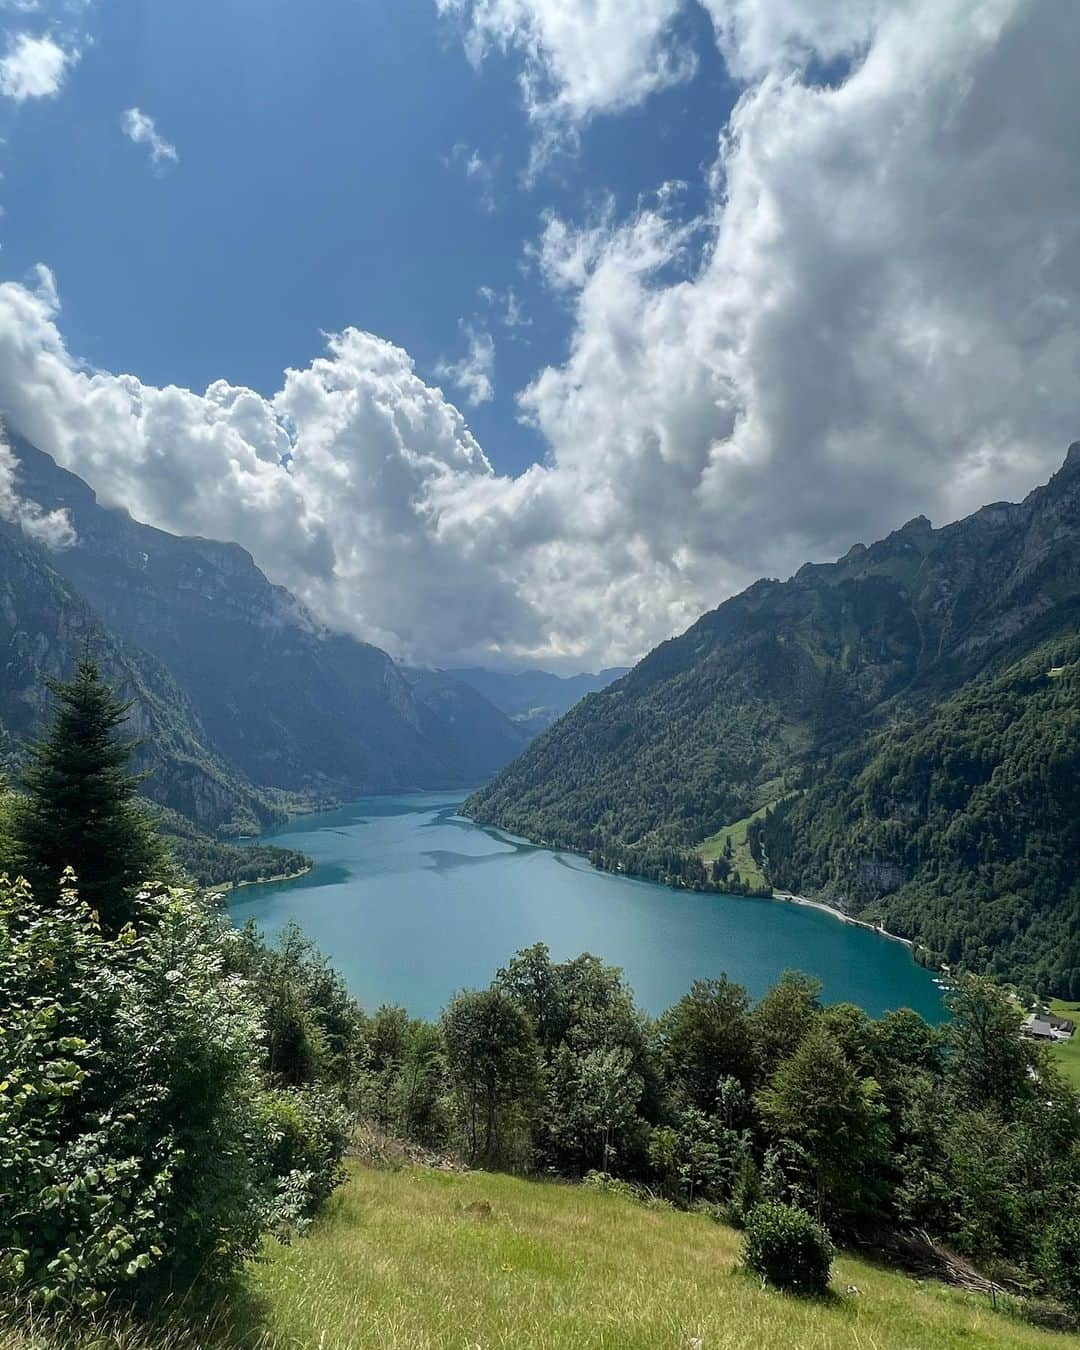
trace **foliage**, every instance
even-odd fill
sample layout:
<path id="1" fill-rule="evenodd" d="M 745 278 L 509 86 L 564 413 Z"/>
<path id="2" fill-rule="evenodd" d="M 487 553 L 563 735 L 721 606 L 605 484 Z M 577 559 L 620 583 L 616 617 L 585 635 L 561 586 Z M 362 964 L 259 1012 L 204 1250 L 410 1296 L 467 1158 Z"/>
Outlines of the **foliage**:
<path id="1" fill-rule="evenodd" d="M 55 904 L 42 905 L 22 883 L 0 889 L 0 1021 L 5 1049 L 0 1108 L 0 1197 L 0 1285 L 42 1301 L 92 1307 L 120 1287 L 143 1292 L 199 1277 L 219 1279 L 256 1250 L 263 1229 L 277 1220 L 276 1189 L 266 1132 L 260 1130 L 259 1011 L 244 982 L 227 974 L 237 936 L 224 920 L 182 893 L 155 892 L 139 902 L 144 923 L 108 936 L 73 889 L 64 889 Z"/>
<path id="2" fill-rule="evenodd" d="M 731 1076 L 746 1086 L 752 1083 L 755 1069 L 751 1026 L 745 991 L 724 977 L 716 980 L 695 981 L 690 992 L 661 1018 L 659 1029 L 667 1074 L 678 1096 L 687 1106 L 709 1111 L 715 1108 L 721 1078 Z"/>
<path id="3" fill-rule="evenodd" d="M 822 1006 L 818 982 L 790 971 L 756 1004 L 725 978 L 695 984 L 688 995 L 653 1024 L 639 1014 L 619 972 L 588 955 L 557 964 L 539 943 L 509 960 L 490 990 L 457 996 L 437 1030 L 410 1020 L 402 1009 L 382 1008 L 359 1032 L 366 1045 L 360 1093 L 368 1115 L 428 1147 L 458 1146 L 471 1162 L 580 1178 L 593 1170 L 686 1205 L 709 1204 L 740 1225 L 759 1202 L 793 1204 L 816 1215 L 840 1236 L 857 1237 L 892 1228 L 921 1228 L 976 1261 L 1006 1261 L 1037 1283 L 1045 1214 L 1073 1206 L 1080 1184 L 1080 1115 L 1077 1097 L 1054 1072 L 1049 1055 L 1021 1037 L 1015 1005 L 985 979 L 960 980 L 945 1028 L 932 1027 L 908 1009 L 873 1019 L 851 1004 Z M 420 1110 L 403 1110 L 415 1084 Z"/>
<path id="4" fill-rule="evenodd" d="M 521 1138 L 524 1114 L 539 1087 L 537 1043 L 528 1016 L 499 988 L 456 995 L 442 1015 L 441 1026 L 447 1064 L 464 1149 L 470 1161 L 493 1163 L 511 1161 L 521 1156 L 523 1149 Z"/>
<path id="5" fill-rule="evenodd" d="M 135 915 L 135 892 L 148 877 L 161 877 L 169 871 L 168 856 L 137 796 L 140 780 L 128 773 L 128 762 L 137 743 L 118 738 L 132 705 L 118 698 L 103 681 L 96 661 L 86 652 L 71 682 L 51 684 L 58 705 L 46 736 L 31 749 L 31 761 L 23 776 L 27 796 L 19 799 L 14 811 L 12 848 L 16 864 L 40 900 L 58 897 L 62 872 L 69 866 L 76 871 L 83 900 L 99 915 L 106 930 L 115 931 Z"/>
<path id="6" fill-rule="evenodd" d="M 292 983 L 318 1004 L 319 1055 L 283 1074 L 270 1066 L 263 1030 L 272 1022 L 274 951 L 231 927 L 225 915 L 186 892 L 150 888 L 134 900 L 136 923 L 110 935 L 68 881 L 54 903 L 42 904 L 24 882 L 12 883 L 0 882 L 0 1170 L 0 1291 L 20 1294 L 40 1304 L 93 1308 L 121 1290 L 129 1298 L 155 1296 L 198 1279 L 218 1282 L 255 1253 L 266 1230 L 283 1237 L 306 1224 L 338 1183 L 350 1122 L 343 1105 L 350 1079 L 351 1001 L 342 1009 L 338 979 L 309 948 L 285 953 Z M 348 1027 L 344 1045 L 333 1034 L 342 1019 Z"/>
<path id="7" fill-rule="evenodd" d="M 834 1254 L 833 1246 L 826 1230 L 802 1210 L 786 1204 L 764 1203 L 753 1208 L 747 1220 L 744 1241 L 744 1260 L 747 1267 L 772 1286 L 805 1295 L 824 1294 L 828 1288 Z"/>
<path id="8" fill-rule="evenodd" d="M 1040 991 L 1068 997 L 1080 967 L 1080 883 L 1073 864 L 1080 848 L 1080 640 L 1071 637 L 1048 644 L 995 678 L 972 683 L 921 719 L 893 727 L 819 777 L 804 798 L 783 804 L 758 825 L 756 848 L 768 856 L 771 875 L 778 884 L 816 893 L 925 945 L 930 959 L 981 973 L 1021 980 Z M 1061 676 L 1048 678 L 1051 666 L 1064 667 Z"/>
<path id="9" fill-rule="evenodd" d="M 880 1184 L 875 1184 L 886 1159 L 889 1140 L 885 1122 L 886 1110 L 879 1085 L 872 1077 L 860 1077 L 821 1018 L 777 1070 L 758 1100 L 766 1120 L 776 1136 L 794 1146 L 817 1203 L 819 1215 L 850 1221 L 862 1211 L 873 1212 L 880 1204 Z"/>
<path id="10" fill-rule="evenodd" d="M 1057 1216 L 1048 1224 L 1039 1256 L 1039 1271 L 1048 1286 L 1062 1297 L 1076 1311 L 1080 1312 L 1080 1215 L 1074 1206 L 1073 1212 Z"/>

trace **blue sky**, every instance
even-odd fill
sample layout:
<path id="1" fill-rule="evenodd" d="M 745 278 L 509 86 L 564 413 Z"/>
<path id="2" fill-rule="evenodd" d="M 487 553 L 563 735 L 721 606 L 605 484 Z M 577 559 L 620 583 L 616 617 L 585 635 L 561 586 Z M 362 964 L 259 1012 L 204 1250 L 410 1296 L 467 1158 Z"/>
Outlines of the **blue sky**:
<path id="1" fill-rule="evenodd" d="M 1080 7 L 1051 0 L 318 0 L 0 0 L 0 421 L 85 478 L 105 499 L 166 530 L 236 540 L 322 620 L 416 662 L 584 670 L 631 661 L 761 575 L 782 576 L 881 537 L 919 513 L 940 524 L 1044 482 L 1080 433 Z M 63 523 L 20 512 L 9 459 L 0 453 L 0 508 L 58 546 L 79 547 Z"/>
<path id="2" fill-rule="evenodd" d="M 186 0 L 182 5 L 104 0 L 88 24 L 94 40 L 70 75 L 62 98 L 25 103 L 8 114 L 1 267 L 14 280 L 43 260 L 53 269 L 63 298 L 65 335 L 72 350 L 95 365 L 132 372 L 145 382 L 202 388 L 218 377 L 270 393 L 288 365 L 304 365 L 319 347 L 319 333 L 357 325 L 405 347 L 429 382 L 467 348 L 462 322 L 490 331 L 495 347 L 494 400 L 467 409 L 470 423 L 496 468 L 513 473 L 545 453 L 542 439 L 519 419 L 515 396 L 540 367 L 564 357 L 570 320 L 565 303 L 541 284 L 527 254 L 546 210 L 585 220 L 611 193 L 619 215 L 671 178 L 687 181 L 684 210 L 700 210 L 704 166 L 715 158 L 717 133 L 736 94 L 697 9 L 683 18 L 703 57 L 697 78 L 619 116 L 599 116 L 581 129 L 577 153 L 560 155 L 530 186 L 522 184 L 535 134 L 518 95 L 519 60 L 496 52 L 476 71 L 467 59 L 455 20 L 437 14 L 432 0 Z M 122 109 L 140 107 L 178 151 L 178 163 L 152 174 L 146 153 L 119 133 Z M 510 330 L 501 320 L 512 287 L 524 322 Z M 491 172 L 469 178 L 465 165 L 475 151 Z M 500 297 L 490 304 L 479 293 L 484 286 Z"/>

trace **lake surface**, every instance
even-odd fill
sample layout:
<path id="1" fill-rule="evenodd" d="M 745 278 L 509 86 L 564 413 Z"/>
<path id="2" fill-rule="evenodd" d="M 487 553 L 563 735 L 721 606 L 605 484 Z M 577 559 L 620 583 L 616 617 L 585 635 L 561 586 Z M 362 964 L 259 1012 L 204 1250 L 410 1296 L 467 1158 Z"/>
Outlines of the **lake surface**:
<path id="1" fill-rule="evenodd" d="M 542 849 L 457 816 L 462 793 L 426 793 L 365 798 L 338 810 L 302 817 L 265 838 L 303 851 L 315 860 L 315 870 L 298 881 L 240 888 L 229 909 L 238 924 L 251 918 L 270 936 L 295 917 L 343 975 L 355 996 L 370 1010 L 383 1001 L 401 1003 L 414 1015 L 434 1018 L 452 993 L 464 987 L 484 987 L 515 950 L 544 940 L 557 961 L 588 951 L 624 969 L 641 1007 L 655 1015 L 682 997 L 694 979 L 727 974 L 759 997 L 785 969 L 798 968 L 822 979 L 827 1001 L 851 1000 L 872 1014 L 907 1005 L 933 1021 L 943 1017 L 941 999 L 930 973 L 914 964 L 906 947 L 813 910 L 778 901 L 686 892 L 599 871 L 577 855 Z"/>

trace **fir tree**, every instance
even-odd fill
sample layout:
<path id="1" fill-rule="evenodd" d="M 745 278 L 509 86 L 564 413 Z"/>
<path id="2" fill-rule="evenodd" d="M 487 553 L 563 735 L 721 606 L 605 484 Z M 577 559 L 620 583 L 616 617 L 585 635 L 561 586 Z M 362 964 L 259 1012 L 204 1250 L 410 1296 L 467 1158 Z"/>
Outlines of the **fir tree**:
<path id="1" fill-rule="evenodd" d="M 115 931 L 134 916 L 136 890 L 150 877 L 159 877 L 170 867 L 167 852 L 137 794 L 142 779 L 127 772 L 130 758 L 138 743 L 118 735 L 132 704 L 119 699 L 103 680 L 98 666 L 88 649 L 70 683 L 49 683 L 59 703 L 47 734 L 34 747 L 22 781 L 27 795 L 18 803 L 13 823 L 14 851 L 18 868 L 42 900 L 56 900 L 64 867 L 74 868 L 81 897 L 97 913 L 105 930 Z"/>

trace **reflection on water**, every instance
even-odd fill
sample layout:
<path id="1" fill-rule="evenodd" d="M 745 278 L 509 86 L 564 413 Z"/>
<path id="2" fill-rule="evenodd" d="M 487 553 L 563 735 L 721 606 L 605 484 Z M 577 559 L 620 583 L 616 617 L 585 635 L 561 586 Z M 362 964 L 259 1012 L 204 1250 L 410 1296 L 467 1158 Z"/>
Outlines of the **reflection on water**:
<path id="1" fill-rule="evenodd" d="M 805 970 L 823 980 L 826 999 L 855 1001 L 873 1014 L 906 1004 L 934 1020 L 942 1015 L 941 998 L 927 972 L 914 965 L 906 948 L 821 913 L 771 900 L 687 893 L 597 870 L 577 855 L 550 851 L 495 830 L 479 827 L 457 815 L 462 793 L 428 793 L 363 799 L 344 807 L 298 819 L 267 838 L 310 854 L 317 866 L 299 881 L 246 888 L 235 893 L 229 909 L 238 923 L 252 918 L 271 935 L 294 917 L 332 960 L 367 1007 L 386 1001 L 402 1003 L 415 1015 L 434 1016 L 454 990 L 485 985 L 513 952 L 536 941 L 546 942 L 558 960 L 589 950 L 625 970 L 643 1008 L 657 1014 L 684 994 L 693 980 L 726 973 L 758 997 L 787 967 Z"/>

